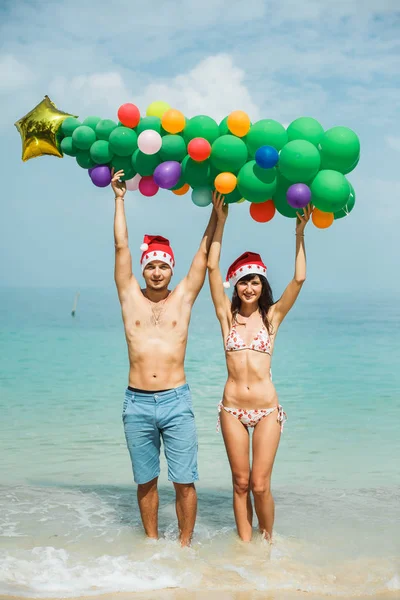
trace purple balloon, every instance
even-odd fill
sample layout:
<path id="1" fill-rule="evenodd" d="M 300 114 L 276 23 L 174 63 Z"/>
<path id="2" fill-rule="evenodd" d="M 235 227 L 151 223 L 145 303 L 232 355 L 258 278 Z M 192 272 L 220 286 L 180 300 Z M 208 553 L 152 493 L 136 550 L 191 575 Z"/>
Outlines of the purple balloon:
<path id="1" fill-rule="evenodd" d="M 166 189 L 170 189 L 174 187 L 178 182 L 181 176 L 182 169 L 180 163 L 176 161 L 166 161 L 157 166 L 154 171 L 153 177 L 156 184 L 161 188 Z"/>
<path id="2" fill-rule="evenodd" d="M 106 165 L 99 165 L 92 168 L 90 175 L 92 182 L 98 187 L 106 187 L 110 184 L 111 180 L 111 173 L 110 168 Z"/>
<path id="3" fill-rule="evenodd" d="M 305 207 L 310 202 L 311 198 L 311 191 L 309 187 L 305 184 L 301 183 L 297 183 L 292 185 L 288 188 L 286 196 L 288 204 L 292 207 L 296 209 L 300 209 Z"/>
<path id="4" fill-rule="evenodd" d="M 92 171 L 97 167 L 92 167 L 88 169 L 88 173 L 90 177 L 91 175 Z"/>

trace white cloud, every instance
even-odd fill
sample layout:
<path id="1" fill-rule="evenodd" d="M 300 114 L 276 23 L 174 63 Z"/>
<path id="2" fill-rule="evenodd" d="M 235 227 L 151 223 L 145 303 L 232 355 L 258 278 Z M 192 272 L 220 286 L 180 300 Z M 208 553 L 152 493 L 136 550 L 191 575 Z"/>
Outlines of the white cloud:
<path id="1" fill-rule="evenodd" d="M 64 110 L 75 111 L 80 115 L 97 114 L 105 118 L 114 118 L 120 104 L 127 102 L 135 102 L 143 114 L 150 103 L 156 100 L 164 100 L 183 112 L 188 117 L 198 114 L 207 114 L 219 121 L 233 110 L 240 109 L 248 112 L 253 121 L 260 118 L 260 112 L 244 82 L 245 72 L 236 66 L 229 55 L 223 54 L 215 56 L 211 56 L 203 60 L 187 73 L 180 74 L 170 80 L 166 78 L 155 79 L 139 93 L 134 92 L 133 86 L 129 86 L 118 72 L 98 73 L 88 76 L 80 75 L 70 79 L 60 76 L 55 78 L 49 88 L 54 101 Z"/>
<path id="2" fill-rule="evenodd" d="M 70 79 L 64 76 L 58 76 L 50 83 L 49 90 L 50 96 L 54 99 L 61 109 L 70 112 L 77 111 L 77 114 L 88 116 L 96 114 L 104 118 L 116 118 L 116 113 L 121 103 L 130 100 L 131 94 L 128 90 L 120 74 L 116 72 L 106 72 L 104 73 L 95 73 L 89 76 L 81 75 L 76 76 Z"/>
<path id="3" fill-rule="evenodd" d="M 0 56 L 0 93 L 10 93 L 18 90 L 31 84 L 33 79 L 33 75 L 29 69 L 12 55 L 10 54 L 5 54 Z"/>

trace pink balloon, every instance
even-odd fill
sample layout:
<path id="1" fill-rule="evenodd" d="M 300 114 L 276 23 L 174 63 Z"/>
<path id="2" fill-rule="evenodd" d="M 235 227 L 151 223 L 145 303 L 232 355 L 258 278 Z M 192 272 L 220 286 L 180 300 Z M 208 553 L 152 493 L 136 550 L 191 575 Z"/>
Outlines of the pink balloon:
<path id="1" fill-rule="evenodd" d="M 136 174 L 132 179 L 126 181 L 126 187 L 128 191 L 134 191 L 138 190 L 140 181 L 141 180 L 141 176 L 140 174 Z"/>
<path id="2" fill-rule="evenodd" d="M 153 176 L 145 176 L 143 177 L 142 177 L 139 183 L 139 191 L 140 191 L 142 195 L 149 197 L 153 196 L 158 192 L 159 188 L 159 187 L 154 181 Z"/>
<path id="3" fill-rule="evenodd" d="M 162 144 L 162 140 L 161 136 L 158 132 L 149 129 L 142 132 L 138 137 L 137 141 L 139 150 L 145 154 L 148 155 L 156 154 L 161 148 Z"/>

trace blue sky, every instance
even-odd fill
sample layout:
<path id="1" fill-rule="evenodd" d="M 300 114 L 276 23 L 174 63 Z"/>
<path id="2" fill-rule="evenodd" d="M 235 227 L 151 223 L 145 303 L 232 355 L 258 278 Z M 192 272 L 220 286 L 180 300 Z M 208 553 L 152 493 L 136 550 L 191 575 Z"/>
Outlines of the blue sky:
<path id="1" fill-rule="evenodd" d="M 135 102 L 143 112 L 152 100 L 164 99 L 187 115 L 207 114 L 219 120 L 235 109 L 247 110 L 252 120 L 271 117 L 285 124 L 300 116 L 314 116 L 327 129 L 337 124 L 352 127 L 361 138 L 362 156 L 358 168 L 348 176 L 356 191 L 357 203 L 351 215 L 323 232 L 310 225 L 306 232 L 309 273 L 307 286 L 313 292 L 369 293 L 374 290 L 383 295 L 399 292 L 400 162 L 400 12 L 396 0 L 351 3 L 338 0 L 291 2 L 214 0 L 165 2 L 154 0 L 145 3 L 119 0 L 110 3 L 89 1 L 2 1 L 0 11 L 0 122 L 3 189 L 0 218 L 1 285 L 36 286 L 108 287 L 113 285 L 113 192 L 96 188 L 72 158 L 43 157 L 22 163 L 20 137 L 13 124 L 48 94 L 60 109 L 83 117 L 93 115 L 114 119 L 120 103 Z M 188 196 L 179 197 L 163 191 L 151 199 L 129 192 L 126 201 L 131 250 L 136 274 L 143 233 L 160 233 L 170 238 L 177 258 L 176 280 L 186 272 L 208 218 L 209 210 L 195 207 Z M 270 278 L 277 296 L 293 273 L 294 245 L 294 222 L 278 215 L 268 224 L 257 224 L 249 217 L 247 202 L 230 208 L 222 260 L 223 269 L 244 250 L 260 251 L 269 268 Z"/>

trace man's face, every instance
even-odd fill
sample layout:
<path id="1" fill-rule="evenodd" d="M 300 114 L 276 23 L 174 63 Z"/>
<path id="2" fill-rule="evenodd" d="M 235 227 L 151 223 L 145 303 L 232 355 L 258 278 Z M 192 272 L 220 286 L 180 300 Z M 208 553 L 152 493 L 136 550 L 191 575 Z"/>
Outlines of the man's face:
<path id="1" fill-rule="evenodd" d="M 167 264 L 161 261 L 157 260 L 148 263 L 144 269 L 143 274 L 147 287 L 151 289 L 156 291 L 160 291 L 168 288 L 172 275 L 171 267 Z"/>

